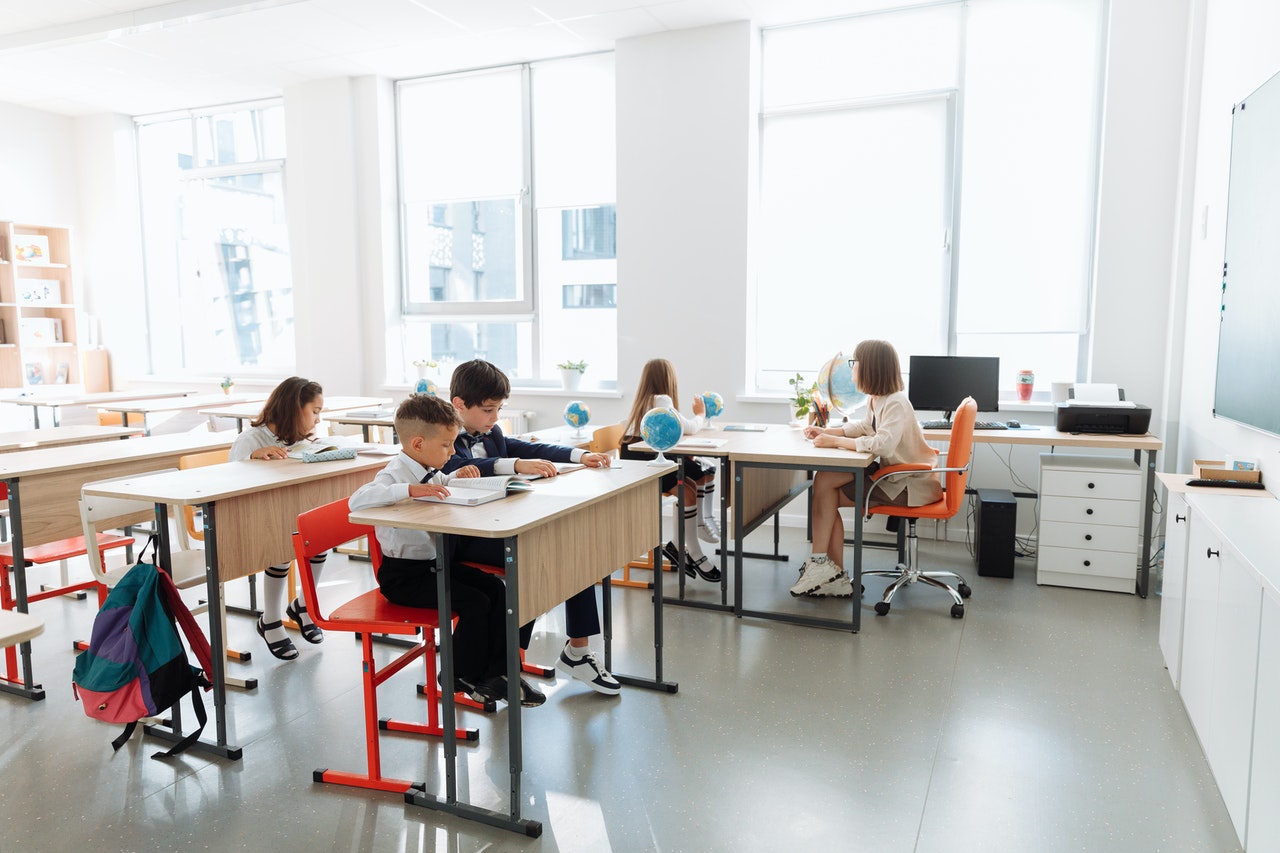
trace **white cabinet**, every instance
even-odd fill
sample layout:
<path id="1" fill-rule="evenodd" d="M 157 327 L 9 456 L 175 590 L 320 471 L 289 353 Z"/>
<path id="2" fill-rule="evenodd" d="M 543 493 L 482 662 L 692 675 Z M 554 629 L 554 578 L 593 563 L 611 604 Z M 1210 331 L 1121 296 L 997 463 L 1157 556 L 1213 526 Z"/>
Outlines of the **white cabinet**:
<path id="1" fill-rule="evenodd" d="M 1135 591 L 1141 505 L 1141 471 L 1135 462 L 1121 458 L 1041 454 L 1039 528 L 1037 547 L 1037 583 L 1131 593 Z"/>
<path id="2" fill-rule="evenodd" d="M 1253 736 L 1252 769 L 1246 842 L 1250 851 L 1280 851 L 1280 767 L 1280 685 L 1280 598 L 1270 589 L 1263 595 Z"/>
<path id="3" fill-rule="evenodd" d="M 1221 570 L 1221 541 L 1216 535 L 1212 535 L 1201 518 L 1197 517 L 1189 532 L 1185 602 L 1179 689 L 1187 712 L 1207 756 L 1211 750 L 1211 718 L 1214 653 L 1218 614 L 1217 600 Z"/>
<path id="4" fill-rule="evenodd" d="M 1169 492 L 1167 501 L 1159 644 L 1175 689 L 1179 688 L 1183 634 L 1184 603 L 1186 592 L 1187 539 L 1190 526 L 1191 509 L 1182 492 Z"/>

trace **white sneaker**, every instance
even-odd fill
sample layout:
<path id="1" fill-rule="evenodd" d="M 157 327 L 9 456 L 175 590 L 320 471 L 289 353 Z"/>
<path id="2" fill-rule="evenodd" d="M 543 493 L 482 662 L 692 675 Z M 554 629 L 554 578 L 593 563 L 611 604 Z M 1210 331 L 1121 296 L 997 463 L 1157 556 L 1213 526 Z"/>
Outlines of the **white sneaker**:
<path id="1" fill-rule="evenodd" d="M 581 657 L 575 658 L 569 655 L 567 643 L 557 662 L 558 669 L 586 683 L 597 692 L 608 695 L 618 695 L 621 685 L 601 664 L 593 653 L 585 652 Z"/>
<path id="2" fill-rule="evenodd" d="M 807 594 L 813 597 L 827 597 L 848 598 L 853 596 L 852 582 L 846 572 L 841 571 L 841 573 Z"/>
<path id="3" fill-rule="evenodd" d="M 697 534 L 700 539 L 711 544 L 718 544 L 720 541 L 720 536 L 718 523 L 712 518 L 707 518 L 698 522 L 697 529 Z"/>
<path id="4" fill-rule="evenodd" d="M 797 596 L 808 594 L 834 579 L 843 573 L 842 569 L 824 555 L 818 555 L 811 558 L 802 565 L 800 576 L 790 589 L 790 595 Z"/>

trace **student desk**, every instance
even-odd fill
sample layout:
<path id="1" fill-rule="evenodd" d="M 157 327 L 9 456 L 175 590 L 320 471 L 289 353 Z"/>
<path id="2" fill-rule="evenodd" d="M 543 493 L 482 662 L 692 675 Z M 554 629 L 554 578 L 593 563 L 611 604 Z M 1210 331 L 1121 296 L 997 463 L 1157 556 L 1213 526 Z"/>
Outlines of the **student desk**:
<path id="1" fill-rule="evenodd" d="M 743 605 L 743 543 L 746 536 L 769 516 L 809 485 L 801 481 L 809 471 L 832 471 L 854 473 L 857 498 L 854 511 L 852 584 L 855 592 L 860 589 L 862 569 L 863 486 L 866 469 L 875 458 L 870 454 L 835 448 L 817 448 L 803 437 L 803 431 L 795 427 L 786 427 L 763 432 L 745 433 L 728 447 L 734 485 L 733 512 L 735 593 L 733 610 L 739 616 L 750 616 L 806 625 L 860 631 L 861 609 L 858 594 L 852 597 L 851 618 L 848 622 L 783 612 L 750 610 Z"/>
<path id="2" fill-rule="evenodd" d="M 254 419 L 260 415 L 265 401 L 257 402 L 252 401 L 231 405 L 215 406 L 199 409 L 199 413 L 211 418 L 220 417 L 236 420 L 236 432 L 242 432 L 244 421 Z M 336 396 L 323 398 L 326 402 L 322 411 L 325 420 L 335 420 L 328 414 L 358 409 L 375 408 L 389 402 L 391 398 L 383 397 Z"/>
<path id="3" fill-rule="evenodd" d="M 83 484 L 91 481 L 132 475 L 177 466 L 179 457 L 189 453 L 230 446 L 234 435 L 227 433 L 184 434 L 19 451 L 0 454 L 0 480 L 7 488 L 14 555 L 23 554 L 24 548 L 84 534 L 77 504 Z M 34 700 L 44 698 L 43 688 L 33 682 L 29 642 L 20 645 L 22 684 L 18 685 L 13 671 L 0 678 L 0 691 L 15 693 Z M 27 612 L 26 572 L 17 568 L 13 573 L 17 611 Z"/>
<path id="4" fill-rule="evenodd" d="M 673 469 L 673 465 L 651 466 L 629 462 L 618 468 L 585 469 L 534 482 L 532 490 L 479 506 L 467 507 L 412 501 L 351 513 L 351 522 L 426 531 L 435 535 L 439 566 L 447 567 L 452 551 L 451 534 L 502 539 L 509 557 L 506 565 L 508 708 L 510 787 L 509 811 L 504 814 L 457 800 L 455 711 L 452 693 L 443 691 L 446 771 L 444 797 L 429 792 L 425 783 L 407 792 L 405 801 L 536 837 L 541 834 L 541 823 L 520 818 L 522 754 L 518 642 L 519 626 L 596 582 L 607 579 L 614 568 L 648 549 L 659 559 L 659 478 Z M 679 685 L 662 680 L 662 580 L 659 572 L 653 599 L 655 674 L 653 680 L 614 674 L 622 683 L 675 693 Z M 452 637 L 448 630 L 441 632 L 439 659 L 446 685 L 452 678 Z M 611 610 L 608 584 L 604 588 L 605 667 L 611 668 Z M 451 590 L 450 572 L 438 571 L 437 580 L 441 612 L 450 612 Z"/>
<path id="5" fill-rule="evenodd" d="M 2 401 L 31 407 L 34 427 L 40 429 L 39 407 L 46 407 L 51 410 L 53 427 L 60 426 L 60 409 L 64 407 L 101 405 L 136 400 L 164 398 L 194 394 L 194 391 L 169 389 L 147 392 L 131 391 L 100 392 L 63 396 L 28 396 L 9 398 Z"/>
<path id="6" fill-rule="evenodd" d="M 1142 465 L 1141 454 L 1146 453 L 1146 474 L 1142 509 L 1143 527 L 1141 560 L 1137 569 L 1136 590 L 1140 597 L 1146 598 L 1148 594 L 1155 490 L 1156 455 L 1163 445 L 1159 438 L 1149 433 L 1143 435 L 1066 433 L 1051 427 L 1024 426 L 1018 429 L 996 430 L 974 430 L 974 444 L 1009 445 L 1028 445 L 1048 447 L 1050 451 L 1058 447 L 1070 447 L 1084 450 L 1115 449 L 1132 450 L 1135 463 Z M 927 429 L 923 431 L 928 441 L 948 441 L 950 437 L 949 429 Z"/>
<path id="7" fill-rule="evenodd" d="M 122 423 L 127 424 L 129 414 L 138 414 L 142 416 L 145 433 L 150 436 L 150 416 L 156 414 L 201 409 L 240 403 L 260 403 L 267 398 L 263 395 L 236 395 L 208 394 L 210 395 L 176 396 L 143 400 L 122 401 L 99 405 L 100 410 L 122 413 Z"/>
<path id="8" fill-rule="evenodd" d="M 199 506 L 203 509 L 209 614 L 220 612 L 220 584 L 293 560 L 292 534 L 299 513 L 349 495 L 374 477 L 388 459 L 381 457 L 358 456 L 354 459 L 311 463 L 290 459 L 266 461 L 246 460 L 110 482 L 88 483 L 83 494 L 151 501 L 155 504 L 162 552 L 168 554 L 168 506 Z M 243 749 L 228 742 L 226 703 L 225 644 L 219 619 L 210 618 L 216 742 L 198 741 L 193 748 L 238 761 Z M 147 732 L 167 741 L 181 739 L 175 714 L 175 732 L 148 727 Z"/>
<path id="9" fill-rule="evenodd" d="M 24 430 L 0 433 L 0 452 L 5 452 L 77 444 L 87 444 L 102 441 L 127 438 L 144 434 L 143 429 L 136 427 L 126 427 L 87 425 L 58 426 L 41 429 Z"/>
<path id="10" fill-rule="evenodd" d="M 44 629 L 44 621 L 30 614 L 14 611 L 0 610 L 0 648 L 5 648 L 19 643 L 26 642 L 42 633 Z"/>

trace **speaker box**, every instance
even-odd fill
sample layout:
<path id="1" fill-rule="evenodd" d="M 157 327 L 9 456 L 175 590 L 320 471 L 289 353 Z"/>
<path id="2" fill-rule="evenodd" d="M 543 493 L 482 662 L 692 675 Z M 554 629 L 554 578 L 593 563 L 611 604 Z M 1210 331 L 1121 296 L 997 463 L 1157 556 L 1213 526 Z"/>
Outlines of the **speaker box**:
<path id="1" fill-rule="evenodd" d="M 1000 489 L 978 489 L 975 519 L 975 549 L 979 576 L 1010 578 L 1014 577 L 1015 537 L 1017 502 L 1011 491 Z"/>

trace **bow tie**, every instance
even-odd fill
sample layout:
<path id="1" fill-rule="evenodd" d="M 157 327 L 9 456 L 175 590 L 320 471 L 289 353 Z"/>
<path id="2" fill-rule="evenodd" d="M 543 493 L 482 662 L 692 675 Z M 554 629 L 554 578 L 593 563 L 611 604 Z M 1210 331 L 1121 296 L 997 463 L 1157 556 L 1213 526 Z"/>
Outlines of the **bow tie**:
<path id="1" fill-rule="evenodd" d="M 484 438 L 490 434 L 486 432 L 478 434 L 464 433 L 461 437 L 467 444 L 469 448 L 473 448 L 478 443 L 482 443 Z"/>

